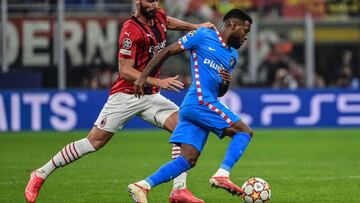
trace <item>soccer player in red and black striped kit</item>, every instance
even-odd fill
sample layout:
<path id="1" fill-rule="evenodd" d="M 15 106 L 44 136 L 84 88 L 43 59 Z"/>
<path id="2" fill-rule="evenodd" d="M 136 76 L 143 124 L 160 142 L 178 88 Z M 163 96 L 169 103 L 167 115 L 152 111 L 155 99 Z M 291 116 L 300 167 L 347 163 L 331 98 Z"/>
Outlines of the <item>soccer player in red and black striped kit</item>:
<path id="1" fill-rule="evenodd" d="M 151 85 L 145 89 L 145 96 L 140 99 L 134 97 L 134 82 L 138 77 L 152 57 L 165 47 L 166 43 L 166 35 L 167 29 L 178 30 L 193 30 L 202 26 L 210 28 L 214 26 L 212 23 L 195 24 L 187 23 L 171 17 L 166 16 L 165 12 L 158 7 L 158 0 L 134 0 L 136 6 L 136 10 L 132 16 L 124 23 L 119 38 L 119 48 L 118 59 L 119 75 L 111 90 L 109 97 L 87 137 L 70 143 L 63 148 L 47 163 L 41 167 L 33 171 L 25 191 L 25 197 L 28 202 L 35 202 L 41 187 L 47 177 L 56 169 L 71 163 L 86 154 L 96 151 L 105 145 L 112 137 L 117 130 L 122 128 L 127 121 L 134 116 L 138 116 L 147 121 L 159 127 L 172 132 L 175 128 L 178 121 L 178 107 L 159 93 L 160 89 L 174 90 L 177 91 L 183 88 L 183 84 L 177 80 L 177 76 L 159 79 L 159 71 L 152 76 L 147 78 L 147 82 Z M 184 173 L 174 180 L 174 187 L 169 198 L 170 202 L 176 202 L 181 203 L 185 202 L 200 203 L 205 202 L 193 196 L 191 192 L 186 188 L 186 173 Z M 180 147 L 174 145 L 172 152 L 172 158 L 175 159 L 180 155 Z"/>

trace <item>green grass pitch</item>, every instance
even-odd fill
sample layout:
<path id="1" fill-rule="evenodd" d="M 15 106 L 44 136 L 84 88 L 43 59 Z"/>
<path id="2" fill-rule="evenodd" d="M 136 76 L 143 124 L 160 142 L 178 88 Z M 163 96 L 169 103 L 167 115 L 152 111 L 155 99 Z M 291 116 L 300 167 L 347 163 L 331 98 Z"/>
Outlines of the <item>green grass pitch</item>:
<path id="1" fill-rule="evenodd" d="M 327 130 L 306 129 L 304 130 L 255 130 L 255 135 L 243 157 L 234 168 L 232 172 L 232 181 L 240 185 L 250 177 L 261 177 L 269 183 L 272 189 L 272 203 L 318 203 L 322 202 L 345 203 L 360 202 L 360 130 L 331 129 Z M 69 166 L 56 170 L 45 183 L 38 198 L 38 202 L 72 202 L 133 202 L 125 190 L 128 184 L 146 177 L 164 163 L 170 160 L 171 146 L 167 142 L 170 133 L 160 130 L 149 131 L 121 131 L 100 151 L 86 156 Z M 67 143 L 85 136 L 88 132 L 43 132 L 35 133 L 24 132 L 20 133 L 0 133 L 0 202 L 24 202 L 23 192 L 31 171 L 45 163 Z M 203 199 L 208 203 L 242 203 L 240 197 L 232 196 L 225 191 L 212 189 L 208 184 L 209 178 L 217 169 L 225 153 L 229 139 L 218 140 L 214 135 L 210 135 L 207 145 L 196 166 L 189 172 L 188 185 L 195 195 Z M 149 202 L 156 203 L 166 202 L 173 183 L 167 183 L 153 189 L 149 194 Z"/>

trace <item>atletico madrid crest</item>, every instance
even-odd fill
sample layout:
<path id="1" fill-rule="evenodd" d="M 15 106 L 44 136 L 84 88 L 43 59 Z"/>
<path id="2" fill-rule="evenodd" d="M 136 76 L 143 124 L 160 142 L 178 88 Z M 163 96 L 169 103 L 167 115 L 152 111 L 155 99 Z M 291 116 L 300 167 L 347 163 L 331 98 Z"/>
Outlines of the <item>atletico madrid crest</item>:
<path id="1" fill-rule="evenodd" d="M 235 64 L 235 58 L 232 56 L 231 55 L 230 62 L 230 67 L 233 67 Z"/>

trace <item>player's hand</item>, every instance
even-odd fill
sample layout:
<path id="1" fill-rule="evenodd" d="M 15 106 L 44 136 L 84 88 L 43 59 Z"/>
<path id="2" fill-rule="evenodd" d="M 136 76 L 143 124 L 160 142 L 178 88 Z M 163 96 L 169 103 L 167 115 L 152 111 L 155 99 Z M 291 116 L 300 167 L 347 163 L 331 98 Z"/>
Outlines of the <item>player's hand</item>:
<path id="1" fill-rule="evenodd" d="M 232 75 L 230 74 L 228 70 L 224 69 L 220 69 L 219 72 L 220 77 L 221 75 L 222 80 L 230 83 L 232 79 Z"/>
<path id="2" fill-rule="evenodd" d="M 144 87 L 146 80 L 146 78 L 140 77 L 134 82 L 135 96 L 136 98 L 140 98 L 143 94 L 144 96 Z"/>
<path id="3" fill-rule="evenodd" d="M 195 27 L 197 29 L 201 27 L 204 27 L 214 29 L 216 29 L 215 25 L 213 23 L 209 22 L 204 22 L 206 23 L 196 24 Z"/>
<path id="4" fill-rule="evenodd" d="M 184 88 L 184 84 L 178 80 L 176 80 L 180 77 L 177 75 L 173 77 L 163 78 L 165 79 L 160 79 L 157 85 L 159 87 L 166 90 L 179 92 L 181 91 L 179 90 Z"/>

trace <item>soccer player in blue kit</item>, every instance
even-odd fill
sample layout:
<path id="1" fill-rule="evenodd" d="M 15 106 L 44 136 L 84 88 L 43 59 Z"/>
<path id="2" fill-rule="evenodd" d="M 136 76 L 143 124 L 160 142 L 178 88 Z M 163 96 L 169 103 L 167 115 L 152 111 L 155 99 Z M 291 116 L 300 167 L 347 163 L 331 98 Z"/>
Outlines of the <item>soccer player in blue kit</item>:
<path id="1" fill-rule="evenodd" d="M 190 168 L 194 167 L 207 140 L 210 131 L 215 133 L 220 139 L 228 135 L 231 139 L 225 157 L 219 169 L 211 178 L 209 182 L 212 186 L 222 188 L 233 194 L 242 195 L 243 193 L 242 189 L 230 181 L 230 172 L 234 165 L 240 158 L 244 152 L 252 136 L 253 132 L 238 116 L 216 99 L 224 95 L 229 87 L 229 82 L 224 80 L 219 76 L 224 72 L 231 74 L 238 59 L 238 55 L 235 49 L 239 49 L 246 39 L 252 22 L 251 17 L 243 11 L 239 9 L 232 9 L 224 16 L 223 25 L 220 32 L 214 29 L 202 28 L 192 31 L 174 43 L 164 49 L 150 61 L 145 69 L 135 83 L 136 94 L 139 98 L 143 93 L 143 88 L 147 77 L 154 73 L 168 57 L 182 52 L 186 50 L 190 52 L 192 72 L 192 84 L 182 103 L 179 113 L 179 122 L 169 141 L 171 143 L 182 144 L 181 156 L 165 164 L 149 177 L 141 181 L 128 185 L 128 191 L 137 203 L 147 203 L 147 194 L 150 189 L 162 183 L 169 181 Z"/>

